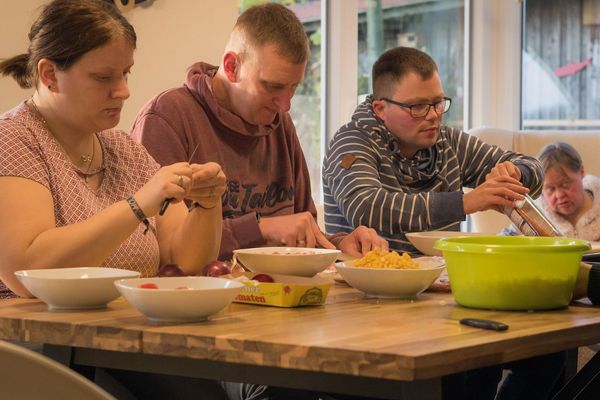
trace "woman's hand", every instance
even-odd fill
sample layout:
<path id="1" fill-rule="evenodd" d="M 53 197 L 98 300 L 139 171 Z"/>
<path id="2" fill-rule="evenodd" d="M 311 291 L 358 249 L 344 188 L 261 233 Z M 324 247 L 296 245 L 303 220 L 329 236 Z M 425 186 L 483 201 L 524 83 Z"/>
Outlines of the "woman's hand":
<path id="1" fill-rule="evenodd" d="M 182 201 L 185 197 L 187 188 L 191 187 L 194 170 L 187 162 L 182 162 L 160 168 L 157 172 L 139 191 L 135 193 L 134 197 L 147 218 L 156 215 L 159 211 L 161 206 L 165 199 L 169 199 L 175 203 Z"/>
<path id="2" fill-rule="evenodd" d="M 193 164 L 190 166 L 193 172 L 189 187 L 186 188 L 185 198 L 198 203 L 205 209 L 212 208 L 220 203 L 226 187 L 226 177 L 219 164 L 213 162 L 209 162 L 204 164 Z"/>

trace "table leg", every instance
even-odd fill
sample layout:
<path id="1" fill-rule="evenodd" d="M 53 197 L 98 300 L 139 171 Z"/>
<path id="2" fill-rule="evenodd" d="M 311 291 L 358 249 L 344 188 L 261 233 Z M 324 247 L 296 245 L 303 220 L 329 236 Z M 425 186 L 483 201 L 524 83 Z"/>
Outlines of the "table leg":
<path id="1" fill-rule="evenodd" d="M 91 381 L 95 381 L 95 376 L 96 368 L 93 366 L 79 365 L 74 363 L 74 351 L 73 347 L 44 344 L 43 347 L 43 354 L 48 357 L 64 365 L 77 372 Z"/>

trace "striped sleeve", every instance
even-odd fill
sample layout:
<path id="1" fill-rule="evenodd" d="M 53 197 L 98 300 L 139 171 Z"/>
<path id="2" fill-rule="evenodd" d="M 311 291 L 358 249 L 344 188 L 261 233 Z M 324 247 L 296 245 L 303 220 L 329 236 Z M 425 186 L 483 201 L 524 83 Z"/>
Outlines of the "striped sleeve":
<path id="1" fill-rule="evenodd" d="M 457 156 L 463 175 L 463 186 L 472 188 L 476 187 L 485 181 L 485 177 L 495 165 L 502 162 L 509 161 L 519 168 L 521 175 L 521 183 L 530 189 L 530 195 L 535 198 L 540 194 L 543 183 L 543 169 L 539 161 L 535 158 L 511 151 L 503 150 L 497 146 L 488 144 L 473 136 L 460 130 L 448 130 L 449 139 L 452 148 L 456 149 Z"/>

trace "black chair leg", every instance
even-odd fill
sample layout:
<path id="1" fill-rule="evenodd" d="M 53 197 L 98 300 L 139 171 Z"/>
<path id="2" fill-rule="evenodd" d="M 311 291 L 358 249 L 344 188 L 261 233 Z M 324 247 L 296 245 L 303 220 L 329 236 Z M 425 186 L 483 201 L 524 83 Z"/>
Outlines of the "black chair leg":
<path id="1" fill-rule="evenodd" d="M 553 400 L 585 400 L 598 399 L 600 396 L 600 353 L 596 353 L 588 363 L 571 379 L 567 383 L 553 398 Z"/>

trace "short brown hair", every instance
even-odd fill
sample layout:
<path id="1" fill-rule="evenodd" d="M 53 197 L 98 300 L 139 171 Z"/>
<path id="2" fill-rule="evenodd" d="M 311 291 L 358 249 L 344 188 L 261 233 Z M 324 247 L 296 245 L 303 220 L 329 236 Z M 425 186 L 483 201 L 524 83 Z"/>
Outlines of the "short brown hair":
<path id="1" fill-rule="evenodd" d="M 558 142 L 551 143 L 542 148 L 538 156 L 539 159 L 543 167 L 545 173 L 552 168 L 557 167 L 555 168 L 566 169 L 576 173 L 583 168 L 583 162 L 580 155 L 575 148 L 573 148 L 569 143 L 557 141 Z"/>
<path id="2" fill-rule="evenodd" d="M 31 27 L 29 35 L 30 45 L 27 53 L 18 55 L 0 62 L 0 74 L 12 76 L 22 88 L 31 88 L 37 84 L 37 64 L 43 57 L 56 63 L 61 70 L 66 70 L 81 58 L 86 53 L 107 43 L 112 39 L 119 36 L 125 37 L 131 44 L 134 49 L 137 41 L 135 30 L 116 8 L 113 3 L 101 0 L 54 0 L 43 7 L 39 17 Z"/>
<path id="3" fill-rule="evenodd" d="M 249 45 L 256 49 L 268 44 L 275 44 L 278 53 L 294 64 L 299 64 L 307 61 L 309 56 L 309 46 L 308 39 L 302 24 L 294 13 L 284 6 L 274 3 L 267 3 L 250 7 L 240 15 L 234 27 L 234 32 L 238 32 L 242 34 Z"/>
<path id="4" fill-rule="evenodd" d="M 415 48 L 403 47 L 397 47 L 386 51 L 377 59 L 372 68 L 373 97 L 376 99 L 389 96 L 389 91 L 399 81 L 409 73 L 413 72 L 417 74 L 424 80 L 432 77 L 434 73 L 438 71 L 437 67 L 433 59 L 427 54 Z"/>

